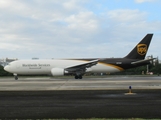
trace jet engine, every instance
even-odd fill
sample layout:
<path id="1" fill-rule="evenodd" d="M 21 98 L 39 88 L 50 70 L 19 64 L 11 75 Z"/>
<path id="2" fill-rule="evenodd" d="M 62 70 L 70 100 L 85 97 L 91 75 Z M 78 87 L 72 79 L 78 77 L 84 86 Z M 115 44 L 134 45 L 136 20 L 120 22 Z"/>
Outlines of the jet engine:
<path id="1" fill-rule="evenodd" d="M 66 75 L 64 74 L 69 72 L 67 71 L 66 71 L 62 68 L 54 68 L 52 69 L 51 70 L 51 74 L 54 76 L 61 76 Z"/>

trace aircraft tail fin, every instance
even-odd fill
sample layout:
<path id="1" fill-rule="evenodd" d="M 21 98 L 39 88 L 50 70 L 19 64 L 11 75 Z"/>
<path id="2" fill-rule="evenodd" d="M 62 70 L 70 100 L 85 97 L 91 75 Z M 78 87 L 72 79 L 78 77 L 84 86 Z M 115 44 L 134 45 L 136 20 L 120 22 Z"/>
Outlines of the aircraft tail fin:
<path id="1" fill-rule="evenodd" d="M 148 50 L 150 44 L 153 34 L 147 34 L 135 47 L 126 57 L 125 55 L 125 58 L 132 59 L 144 59 Z"/>

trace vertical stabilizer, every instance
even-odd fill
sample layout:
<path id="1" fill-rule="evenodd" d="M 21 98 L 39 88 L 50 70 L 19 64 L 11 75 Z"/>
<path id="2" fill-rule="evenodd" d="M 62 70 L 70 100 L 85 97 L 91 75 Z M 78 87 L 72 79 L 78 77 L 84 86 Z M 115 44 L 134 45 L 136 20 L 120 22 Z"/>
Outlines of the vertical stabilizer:
<path id="1" fill-rule="evenodd" d="M 150 44 L 153 34 L 147 34 L 135 47 L 125 58 L 134 59 L 144 59 L 148 50 Z"/>

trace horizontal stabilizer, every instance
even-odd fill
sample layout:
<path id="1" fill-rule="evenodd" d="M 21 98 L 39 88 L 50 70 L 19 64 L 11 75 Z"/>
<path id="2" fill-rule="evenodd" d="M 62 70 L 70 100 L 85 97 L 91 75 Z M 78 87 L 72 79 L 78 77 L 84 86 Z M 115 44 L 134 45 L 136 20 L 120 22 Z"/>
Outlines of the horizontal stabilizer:
<path id="1" fill-rule="evenodd" d="M 153 60 L 157 58 L 153 58 L 151 59 L 146 59 L 133 62 L 130 63 L 135 65 L 136 64 L 138 64 L 148 62 L 152 61 Z"/>

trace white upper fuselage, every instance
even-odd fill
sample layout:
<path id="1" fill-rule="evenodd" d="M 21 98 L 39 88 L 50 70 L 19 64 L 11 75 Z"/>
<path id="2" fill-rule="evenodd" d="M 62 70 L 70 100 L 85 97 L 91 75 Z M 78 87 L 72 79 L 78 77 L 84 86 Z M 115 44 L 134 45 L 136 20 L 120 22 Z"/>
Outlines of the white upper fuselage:
<path id="1" fill-rule="evenodd" d="M 85 60 L 80 60 L 72 59 L 74 60 L 68 59 L 52 59 L 50 60 L 19 60 L 12 62 L 4 68 L 7 71 L 14 74 L 20 74 L 24 75 L 35 74 L 33 75 L 40 74 L 51 74 L 51 70 L 54 68 L 59 68 L 64 69 L 73 66 L 75 66 L 89 62 Z M 97 62 L 99 63 L 89 68 L 88 67 L 86 72 L 97 72 L 101 73 L 114 72 L 118 72 L 121 70 L 115 66 L 107 64 Z"/>

